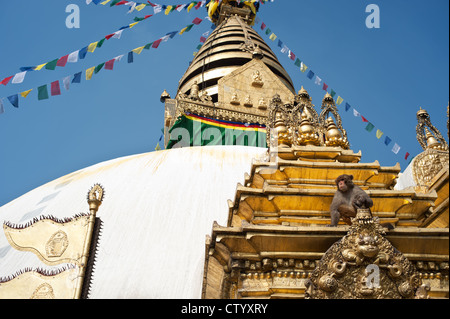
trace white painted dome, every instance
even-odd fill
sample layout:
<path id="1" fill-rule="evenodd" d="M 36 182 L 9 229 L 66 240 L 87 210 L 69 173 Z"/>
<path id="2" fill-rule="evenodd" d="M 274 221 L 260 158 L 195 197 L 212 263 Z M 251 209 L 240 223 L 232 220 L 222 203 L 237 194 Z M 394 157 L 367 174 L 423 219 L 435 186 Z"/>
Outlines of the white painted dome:
<path id="1" fill-rule="evenodd" d="M 96 255 L 95 270 L 92 277 L 89 298 L 156 298 L 195 299 L 201 297 L 206 235 L 210 235 L 214 221 L 226 226 L 228 214 L 227 200 L 234 198 L 237 184 L 244 182 L 244 174 L 250 172 L 252 159 L 262 157 L 267 149 L 233 146 L 188 148 L 156 152 L 112 160 L 78 171 L 37 188 L 0 208 L 0 221 L 18 224 L 24 224 L 37 217 L 47 215 L 64 218 L 89 211 L 86 197 L 88 190 L 98 182 L 104 187 L 106 195 L 97 215 L 102 221 L 102 230 Z M 6 277 L 26 268 L 55 269 L 43 264 L 33 253 L 18 251 L 11 247 L 2 231 L 0 237 L 0 277 Z"/>

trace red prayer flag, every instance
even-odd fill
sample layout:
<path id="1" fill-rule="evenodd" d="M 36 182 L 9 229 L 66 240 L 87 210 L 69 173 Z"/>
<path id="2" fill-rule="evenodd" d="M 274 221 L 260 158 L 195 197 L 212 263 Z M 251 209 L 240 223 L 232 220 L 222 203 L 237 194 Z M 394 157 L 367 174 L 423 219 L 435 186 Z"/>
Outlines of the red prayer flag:
<path id="1" fill-rule="evenodd" d="M 105 64 L 104 68 L 107 70 L 113 70 L 113 66 L 114 66 L 115 59 L 114 59 L 107 61 Z"/>
<path id="2" fill-rule="evenodd" d="M 365 117 L 361 116 L 363 121 L 364 122 L 368 123 L 369 122 Z"/>
<path id="3" fill-rule="evenodd" d="M 261 30 L 264 30 L 266 27 L 265 23 L 262 23 L 261 28 Z"/>
<path id="4" fill-rule="evenodd" d="M 60 89 L 59 81 L 55 81 L 51 83 L 51 94 L 52 96 L 59 95 L 61 94 Z"/>
<path id="5" fill-rule="evenodd" d="M 143 18 L 146 19 L 152 17 L 154 15 L 147 15 Z"/>
<path id="6" fill-rule="evenodd" d="M 62 67 L 64 67 L 66 64 L 68 60 L 68 56 L 70 55 L 68 55 L 61 57 L 57 62 L 57 64 L 55 65 Z"/>
<path id="7" fill-rule="evenodd" d="M 161 43 L 162 39 L 160 39 L 158 40 L 154 42 L 153 41 L 152 48 L 156 48 L 154 49 L 158 48 L 160 43 Z"/>
<path id="8" fill-rule="evenodd" d="M 192 23 L 197 24 L 195 25 L 199 25 L 203 20 L 197 17 L 197 18 L 194 19 Z"/>
<path id="9" fill-rule="evenodd" d="M 149 1 L 146 1 L 153 7 L 157 6 Z"/>
<path id="10" fill-rule="evenodd" d="M 410 155 L 410 153 L 406 153 L 405 158 L 406 161 Z"/>
<path id="11" fill-rule="evenodd" d="M 206 38 L 202 36 L 200 39 L 201 44 L 202 43 L 206 42 Z"/>
<path id="12" fill-rule="evenodd" d="M 327 91 L 328 87 L 328 85 L 324 83 L 323 88 L 324 91 Z"/>
<path id="13" fill-rule="evenodd" d="M 114 33 L 112 34 L 107 35 L 104 37 L 108 40 L 116 34 Z"/>
<path id="14" fill-rule="evenodd" d="M 0 84 L 2 84 L 6 86 L 8 83 L 14 76 L 9 76 L 11 77 L 8 77 L 4 79 L 0 82 Z"/>
<path id="15" fill-rule="evenodd" d="M 202 3 L 200 0 L 195 7 L 196 10 L 199 9 Z"/>
<path id="16" fill-rule="evenodd" d="M 122 0 L 124 1 L 121 1 L 115 4 L 117 5 L 115 6 L 122 5 L 128 2 L 129 1 Z"/>

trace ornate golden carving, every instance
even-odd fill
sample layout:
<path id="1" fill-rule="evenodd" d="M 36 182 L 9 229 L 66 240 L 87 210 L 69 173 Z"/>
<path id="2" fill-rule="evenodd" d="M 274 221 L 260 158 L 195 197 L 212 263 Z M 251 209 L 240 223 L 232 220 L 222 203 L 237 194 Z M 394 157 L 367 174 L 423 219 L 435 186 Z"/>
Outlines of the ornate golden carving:
<path id="1" fill-rule="evenodd" d="M 50 284 L 46 283 L 42 283 L 44 284 L 39 285 L 33 293 L 30 299 L 55 299 L 53 288 Z"/>
<path id="2" fill-rule="evenodd" d="M 449 167 L 449 155 L 448 151 L 440 151 L 435 149 L 429 148 L 415 158 L 412 163 L 413 167 L 413 177 L 416 183 L 416 191 L 427 192 L 429 187 L 432 185 L 433 179 L 442 169 Z"/>
<path id="3" fill-rule="evenodd" d="M 428 298 L 427 291 L 429 287 L 423 286 L 419 275 L 414 266 L 404 255 L 394 248 L 390 242 L 384 238 L 385 230 L 379 223 L 377 219 L 372 218 L 369 210 L 359 210 L 347 235 L 329 249 L 322 258 L 307 284 L 306 299 L 407 299 L 418 298 L 423 299 Z"/>
<path id="4" fill-rule="evenodd" d="M 262 87 L 264 84 L 262 77 L 262 76 L 259 70 L 257 70 L 253 73 L 252 78 L 253 80 L 252 85 L 258 87 Z"/>
<path id="5" fill-rule="evenodd" d="M 327 146 L 335 146 L 340 147 L 344 149 L 349 149 L 350 147 L 348 140 L 347 133 L 343 127 L 341 118 L 339 114 L 333 98 L 328 92 L 324 98 L 322 102 L 322 111 L 319 117 L 319 122 L 326 136 L 326 142 Z M 336 123 L 333 120 L 330 115 L 330 113 L 335 117 Z"/>
<path id="6" fill-rule="evenodd" d="M 68 237 L 66 233 L 64 231 L 60 230 L 53 234 L 47 242 L 45 246 L 45 250 L 48 257 L 61 257 L 67 248 L 69 244 Z"/>

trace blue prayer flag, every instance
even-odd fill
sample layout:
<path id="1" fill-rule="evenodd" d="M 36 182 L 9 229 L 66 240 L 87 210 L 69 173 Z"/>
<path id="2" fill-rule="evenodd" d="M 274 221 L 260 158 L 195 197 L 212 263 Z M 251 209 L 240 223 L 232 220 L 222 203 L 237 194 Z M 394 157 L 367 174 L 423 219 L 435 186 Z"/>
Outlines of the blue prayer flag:
<path id="1" fill-rule="evenodd" d="M 79 57 L 80 59 L 84 59 L 86 56 L 88 47 L 87 46 L 85 47 L 80 50 L 79 51 Z"/>
<path id="2" fill-rule="evenodd" d="M 128 54 L 128 63 L 133 63 L 133 53 L 131 50 Z"/>
<path id="3" fill-rule="evenodd" d="M 81 82 L 81 78 L 82 72 L 80 72 L 75 74 L 74 75 L 74 79 L 73 77 L 72 83 L 79 83 Z"/>
<path id="4" fill-rule="evenodd" d="M 8 99 L 14 107 L 18 108 L 19 106 L 18 94 L 14 94 L 16 95 L 12 95 L 8 97 Z"/>
<path id="5" fill-rule="evenodd" d="M 385 141 L 385 145 L 389 145 L 390 144 L 392 140 L 388 137 L 386 135 Z"/>
<path id="6" fill-rule="evenodd" d="M 311 69 L 308 73 L 307 77 L 310 79 L 312 79 L 314 76 L 314 72 L 311 71 Z"/>

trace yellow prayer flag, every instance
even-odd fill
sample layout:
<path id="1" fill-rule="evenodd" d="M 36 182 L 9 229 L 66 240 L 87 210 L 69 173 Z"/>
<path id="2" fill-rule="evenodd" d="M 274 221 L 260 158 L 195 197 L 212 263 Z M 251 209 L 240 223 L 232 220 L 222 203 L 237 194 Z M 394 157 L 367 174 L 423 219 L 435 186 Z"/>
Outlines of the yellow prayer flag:
<path id="1" fill-rule="evenodd" d="M 277 37 L 273 32 L 269 38 L 270 40 L 274 41 Z"/>
<path id="2" fill-rule="evenodd" d="M 141 53 L 145 46 L 144 46 L 131 50 L 134 52 L 138 54 L 140 54 Z"/>
<path id="3" fill-rule="evenodd" d="M 188 6 L 187 11 L 189 12 L 195 5 L 195 3 L 193 2 Z M 209 6 L 209 2 L 208 5 L 206 6 Z"/>
<path id="4" fill-rule="evenodd" d="M 106 0 L 100 3 L 100 4 L 104 5 L 111 1 L 112 0 Z"/>
<path id="5" fill-rule="evenodd" d="M 33 90 L 31 89 L 20 93 L 21 96 L 25 98 L 29 95 L 28 94 Z"/>
<path id="6" fill-rule="evenodd" d="M 137 6 L 136 5 L 135 10 L 140 11 L 147 6 L 145 5 L 147 4 L 141 4 Z"/>
<path id="7" fill-rule="evenodd" d="M 343 103 L 343 98 L 339 96 L 338 97 L 336 103 L 339 105 Z"/>
<path id="8" fill-rule="evenodd" d="M 135 26 L 135 25 L 139 23 L 139 22 L 140 21 L 129 24 L 130 29 L 131 28 Z"/>
<path id="9" fill-rule="evenodd" d="M 301 65 L 301 71 L 304 73 L 308 68 L 303 62 Z"/>
<path id="10" fill-rule="evenodd" d="M 182 35 L 187 29 L 187 27 L 186 27 L 182 29 L 179 34 Z"/>
<path id="11" fill-rule="evenodd" d="M 42 69 L 47 63 L 46 63 L 39 65 L 34 68 L 34 70 L 37 70 L 38 71 Z"/>
<path id="12" fill-rule="evenodd" d="M 97 46 L 98 42 L 93 42 L 95 43 L 91 43 L 88 47 L 87 51 L 93 53 L 95 50 Z"/>
<path id="13" fill-rule="evenodd" d="M 171 11 L 173 6 L 172 5 L 168 5 L 165 12 L 165 15 L 168 15 Z"/>
<path id="14" fill-rule="evenodd" d="M 92 67 L 86 70 L 86 80 L 91 80 L 93 73 L 95 69 L 95 67 Z"/>
<path id="15" fill-rule="evenodd" d="M 219 3 L 217 0 L 216 0 L 213 4 L 209 6 L 208 13 L 209 17 L 211 18 L 216 11 L 218 7 Z"/>
<path id="16" fill-rule="evenodd" d="M 378 130 L 377 129 L 376 136 L 379 140 L 384 134 L 382 131 Z"/>

